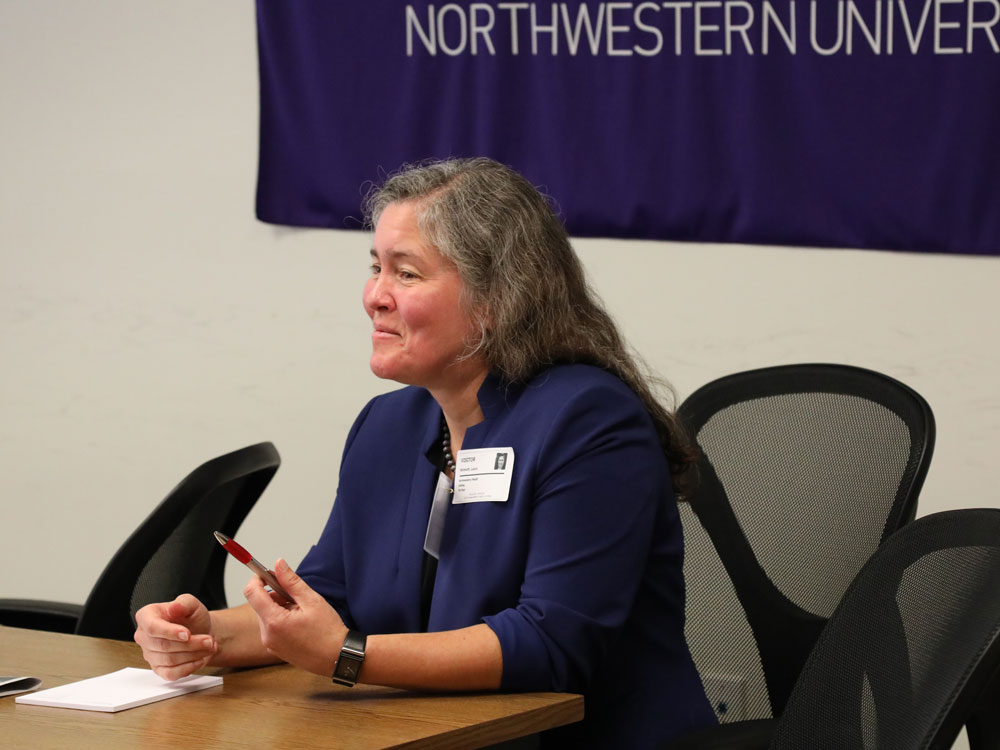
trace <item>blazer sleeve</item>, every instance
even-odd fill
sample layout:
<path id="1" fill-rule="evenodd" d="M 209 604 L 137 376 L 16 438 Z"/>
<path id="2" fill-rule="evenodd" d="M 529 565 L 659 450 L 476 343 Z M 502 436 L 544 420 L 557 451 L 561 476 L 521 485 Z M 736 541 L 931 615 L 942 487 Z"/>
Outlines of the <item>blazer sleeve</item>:
<path id="1" fill-rule="evenodd" d="M 503 653 L 503 688 L 515 690 L 585 691 L 629 619 L 649 560 L 654 531 L 664 512 L 676 514 L 669 472 L 650 417 L 633 393 L 618 382 L 588 389 L 569 398 L 553 419 L 534 457 L 535 488 L 529 546 L 518 605 L 483 619 L 498 635 Z"/>

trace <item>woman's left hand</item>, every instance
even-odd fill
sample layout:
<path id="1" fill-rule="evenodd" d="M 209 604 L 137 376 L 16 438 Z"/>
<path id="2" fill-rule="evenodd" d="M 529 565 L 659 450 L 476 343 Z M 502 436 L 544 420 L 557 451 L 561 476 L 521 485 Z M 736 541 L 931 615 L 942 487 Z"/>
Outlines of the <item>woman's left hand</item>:
<path id="1" fill-rule="evenodd" d="M 332 675 L 335 663 L 348 630 L 336 610 L 296 574 L 281 558 L 275 565 L 274 572 L 280 584 L 294 598 L 294 604 L 286 607 L 279 605 L 265 588 L 261 579 L 255 576 L 244 589 L 245 597 L 258 616 L 261 640 L 268 652 L 283 660 L 308 671 L 325 676 Z"/>

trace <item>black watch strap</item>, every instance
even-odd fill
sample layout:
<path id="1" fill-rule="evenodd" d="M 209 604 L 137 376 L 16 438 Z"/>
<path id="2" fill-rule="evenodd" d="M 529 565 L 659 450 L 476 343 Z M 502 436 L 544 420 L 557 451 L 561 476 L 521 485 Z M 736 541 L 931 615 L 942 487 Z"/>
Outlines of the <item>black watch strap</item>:
<path id="1" fill-rule="evenodd" d="M 332 680 L 336 684 L 351 687 L 357 683 L 365 656 L 366 636 L 358 631 L 349 629 L 335 665 Z"/>

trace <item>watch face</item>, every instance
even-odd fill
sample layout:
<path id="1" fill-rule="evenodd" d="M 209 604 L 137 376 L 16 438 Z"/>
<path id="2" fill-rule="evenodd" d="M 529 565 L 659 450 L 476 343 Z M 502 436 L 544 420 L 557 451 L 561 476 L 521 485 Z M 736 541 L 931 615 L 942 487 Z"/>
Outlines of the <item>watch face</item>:
<path id="1" fill-rule="evenodd" d="M 353 686 L 357 681 L 364 661 L 366 640 L 364 635 L 355 631 L 349 631 L 334 668 L 333 681 L 348 686 Z"/>
<path id="2" fill-rule="evenodd" d="M 342 656 L 337 670 L 338 674 L 337 676 L 356 683 L 361 664 L 353 658 L 346 659 Z"/>

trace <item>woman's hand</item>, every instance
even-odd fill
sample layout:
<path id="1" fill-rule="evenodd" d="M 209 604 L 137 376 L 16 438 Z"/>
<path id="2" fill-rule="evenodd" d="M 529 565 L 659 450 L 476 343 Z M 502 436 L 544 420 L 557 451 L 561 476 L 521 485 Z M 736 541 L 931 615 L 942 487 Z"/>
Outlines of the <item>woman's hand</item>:
<path id="1" fill-rule="evenodd" d="M 281 559 L 276 563 L 274 572 L 280 584 L 295 599 L 295 604 L 287 607 L 280 606 L 265 589 L 262 581 L 256 575 L 244 588 L 244 596 L 258 616 L 261 642 L 268 653 L 308 671 L 325 676 L 331 676 L 348 630 L 336 610 L 321 596 L 313 590 Z"/>
<path id="2" fill-rule="evenodd" d="M 219 648 L 212 633 L 212 619 L 204 605 L 192 595 L 183 594 L 173 601 L 147 605 L 136 613 L 137 628 L 133 639 L 142 647 L 143 656 L 157 675 L 166 680 L 180 679 L 207 665 Z"/>

